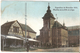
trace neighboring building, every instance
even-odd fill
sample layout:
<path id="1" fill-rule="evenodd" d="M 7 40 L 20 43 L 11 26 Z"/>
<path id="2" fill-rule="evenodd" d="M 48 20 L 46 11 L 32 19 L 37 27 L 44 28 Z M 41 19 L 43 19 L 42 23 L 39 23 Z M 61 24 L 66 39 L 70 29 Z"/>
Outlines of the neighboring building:
<path id="1" fill-rule="evenodd" d="M 61 24 L 57 21 L 55 21 L 55 18 L 51 12 L 50 7 L 49 5 L 48 8 L 48 9 L 46 14 L 44 15 L 43 20 L 43 26 L 41 30 L 40 31 L 40 35 L 39 39 L 41 42 L 41 46 L 50 46 L 54 47 L 67 46 L 68 44 L 68 32 L 66 27 L 64 23 L 63 25 Z"/>
<path id="2" fill-rule="evenodd" d="M 36 39 L 39 40 L 40 40 L 40 35 L 36 36 Z"/>
<path id="3" fill-rule="evenodd" d="M 7 45 L 5 46 L 15 45 L 19 45 L 23 46 L 24 44 L 24 42 L 25 38 L 24 40 L 25 36 L 25 25 L 20 23 L 16 20 L 14 21 L 4 23 L 1 27 L 1 35 L 5 35 L 4 36 L 9 38 L 4 40 L 6 41 L 4 43 Z M 27 33 L 27 38 L 32 38 L 32 39 L 36 38 L 36 32 L 27 25 L 26 24 L 27 31 L 26 35 Z M 1 39 L 2 39 L 2 38 L 1 37 Z"/>
<path id="4" fill-rule="evenodd" d="M 68 27 L 68 36 L 69 46 L 79 46 L 79 36 L 80 30 L 80 26 L 70 26 L 72 27 Z"/>
<path id="5" fill-rule="evenodd" d="M 39 40 L 40 41 L 40 36 L 39 34 L 37 37 L 36 35 L 36 40 Z M 40 42 L 38 43 L 37 42 L 37 46 L 40 46 Z"/>

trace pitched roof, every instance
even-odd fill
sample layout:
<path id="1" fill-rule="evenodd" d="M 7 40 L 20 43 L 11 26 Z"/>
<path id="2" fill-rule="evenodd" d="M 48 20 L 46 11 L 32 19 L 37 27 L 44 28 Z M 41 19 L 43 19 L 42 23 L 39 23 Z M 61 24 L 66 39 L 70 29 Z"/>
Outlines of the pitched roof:
<path id="1" fill-rule="evenodd" d="M 10 29 L 11 25 L 16 21 L 13 21 L 5 23 L 1 26 L 1 34 L 6 35 L 8 35 L 9 27 Z M 37 33 L 27 25 L 26 28 L 27 26 L 27 31 L 34 32 L 32 33 Z M 25 25 L 18 22 L 22 29 L 23 30 L 25 30 Z"/>
<path id="2" fill-rule="evenodd" d="M 10 27 L 15 21 L 10 21 L 12 22 L 7 22 L 2 25 L 1 28 L 1 34 L 7 35 Z"/>
<path id="3" fill-rule="evenodd" d="M 67 30 L 67 28 L 68 27 L 64 26 L 57 21 L 55 21 L 53 27 L 55 27 L 62 28 Z"/>
<path id="4" fill-rule="evenodd" d="M 34 30 L 27 25 L 26 24 L 27 31 L 28 31 L 36 33 Z M 19 23 L 24 31 L 25 31 L 25 25 L 20 23 Z"/>
<path id="5" fill-rule="evenodd" d="M 64 27 L 57 21 L 55 21 L 53 27 Z"/>

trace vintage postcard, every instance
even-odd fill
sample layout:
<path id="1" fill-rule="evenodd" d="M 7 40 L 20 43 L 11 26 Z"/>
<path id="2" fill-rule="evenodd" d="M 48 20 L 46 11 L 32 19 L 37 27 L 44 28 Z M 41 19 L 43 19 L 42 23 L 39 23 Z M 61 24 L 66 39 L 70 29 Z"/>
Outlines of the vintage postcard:
<path id="1" fill-rule="evenodd" d="M 79 8 L 80 8 L 79 6 L 79 2 L 74 2 L 68 1 L 70 2 L 62 1 L 2 1 L 1 4 L 1 52 L 79 52 L 79 40 L 80 24 L 79 11 L 80 13 Z"/>

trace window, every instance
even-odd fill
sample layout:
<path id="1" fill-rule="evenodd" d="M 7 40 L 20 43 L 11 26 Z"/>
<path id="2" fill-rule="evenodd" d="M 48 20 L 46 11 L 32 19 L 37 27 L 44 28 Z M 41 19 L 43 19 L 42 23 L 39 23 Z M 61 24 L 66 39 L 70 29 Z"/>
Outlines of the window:
<path id="1" fill-rule="evenodd" d="M 18 33 L 19 33 L 19 27 L 17 27 L 13 26 L 13 32 Z"/>

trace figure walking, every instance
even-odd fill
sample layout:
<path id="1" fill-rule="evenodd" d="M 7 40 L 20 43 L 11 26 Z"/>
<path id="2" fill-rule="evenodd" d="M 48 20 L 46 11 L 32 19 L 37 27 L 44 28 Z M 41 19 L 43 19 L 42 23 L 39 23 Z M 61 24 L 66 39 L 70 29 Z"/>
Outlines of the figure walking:
<path id="1" fill-rule="evenodd" d="M 26 48 L 27 52 L 29 52 L 30 45 L 28 40 L 27 38 L 26 46 L 27 50 Z"/>

